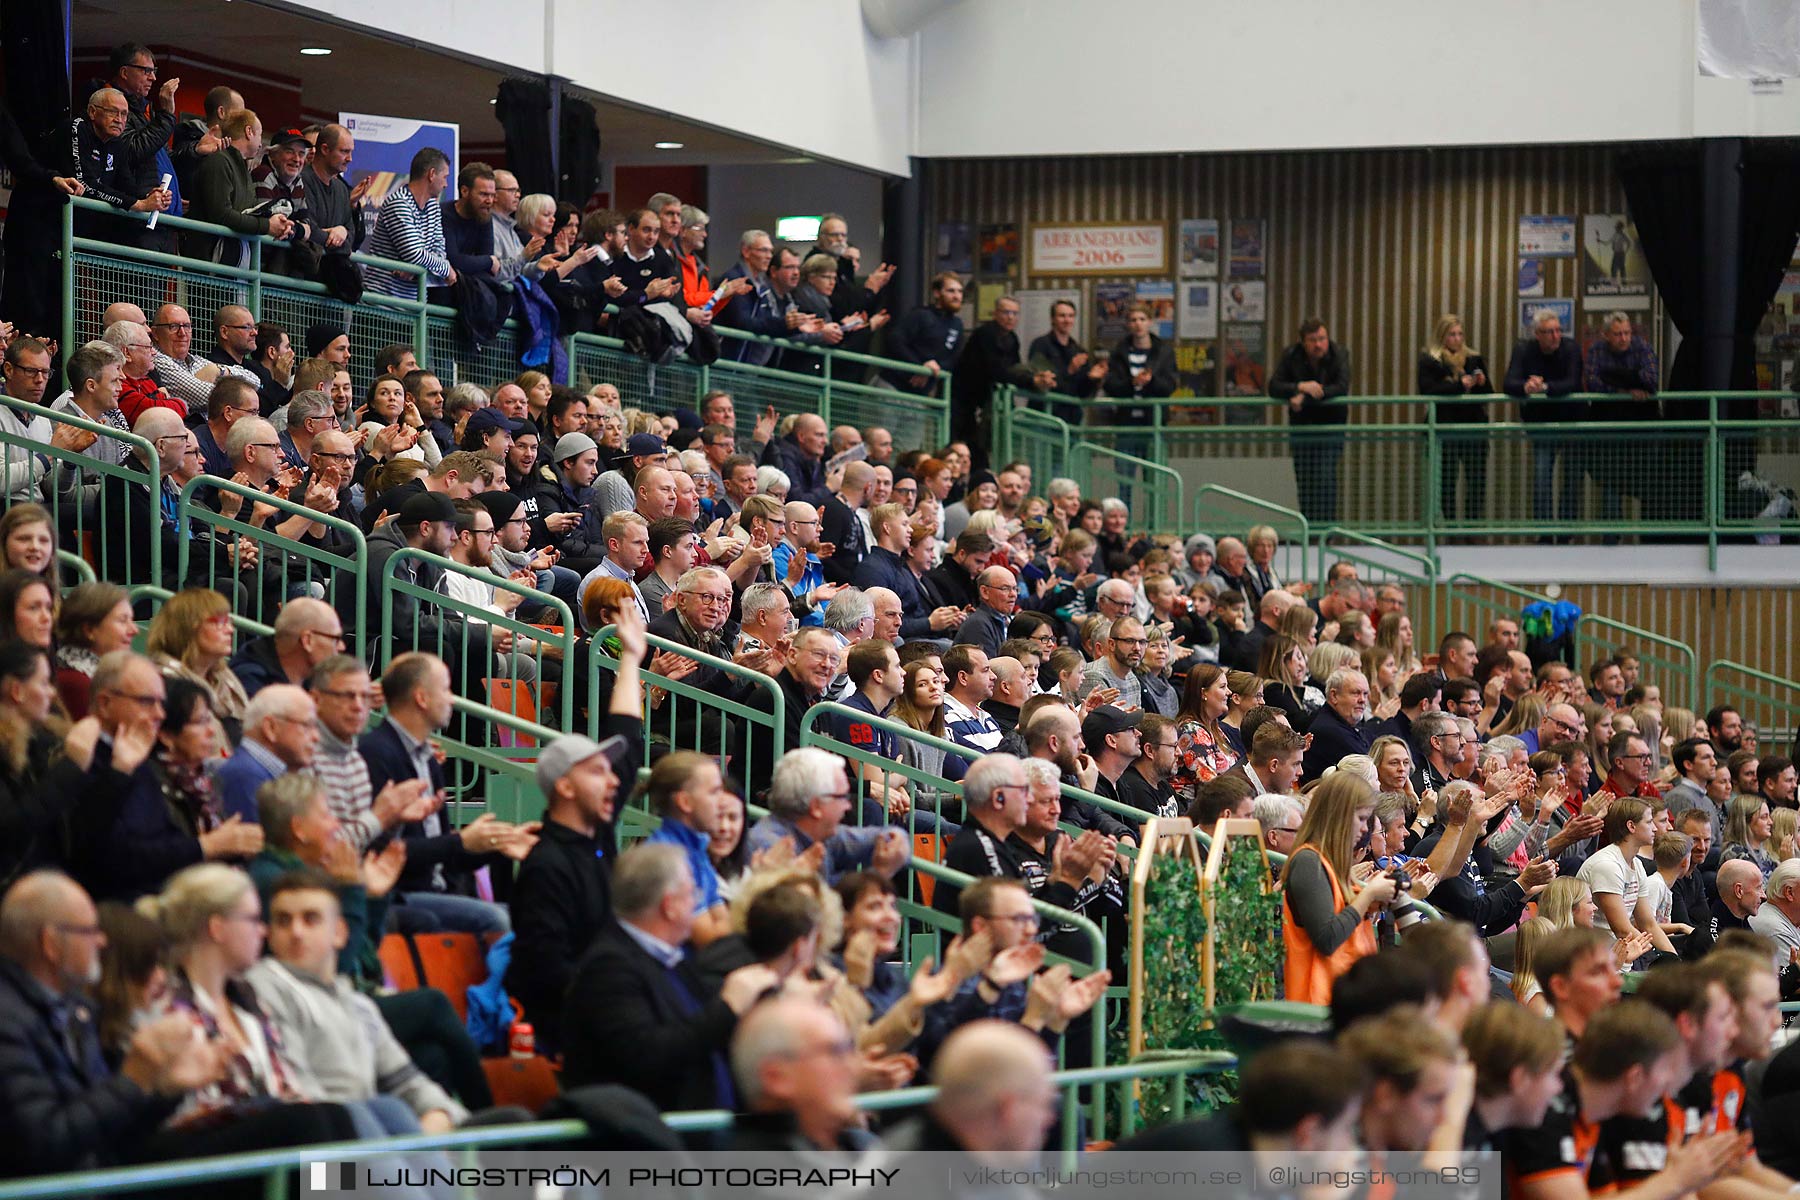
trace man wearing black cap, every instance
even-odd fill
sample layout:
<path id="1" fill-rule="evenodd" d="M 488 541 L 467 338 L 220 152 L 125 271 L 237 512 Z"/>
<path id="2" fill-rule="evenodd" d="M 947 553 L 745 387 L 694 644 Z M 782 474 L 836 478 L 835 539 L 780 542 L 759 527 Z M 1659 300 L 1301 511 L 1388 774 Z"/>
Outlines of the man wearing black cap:
<path id="1" fill-rule="evenodd" d="M 643 752 L 642 701 L 639 667 L 647 649 L 641 625 L 628 612 L 616 623 L 620 645 L 610 712 L 603 718 L 600 743 L 578 734 L 558 738 L 540 751 L 535 776 L 546 803 L 538 842 L 521 865 L 510 904 L 516 941 L 505 981 L 508 993 L 520 1001 L 535 1032 L 540 1053 L 554 1055 L 560 1051 L 563 998 L 576 963 L 611 916 L 610 879 L 617 848 L 614 821 L 621 780 L 633 780 Z"/>
<path id="2" fill-rule="evenodd" d="M 494 407 L 475 409 L 465 423 L 461 449 L 488 454 L 503 463 L 512 447 L 513 437 L 531 427 L 527 420 L 511 420 Z"/>
<path id="3" fill-rule="evenodd" d="M 297 126 L 274 130 L 266 141 L 266 152 L 262 163 L 251 175 L 257 203 L 267 205 L 269 213 L 285 213 L 293 221 L 286 240 L 295 245 L 310 242 L 313 233 L 303 176 L 303 171 L 309 147 L 305 136 Z M 264 269 L 298 276 L 313 274 L 314 253 L 308 250 L 300 253 L 285 251 L 264 254 Z"/>
<path id="4" fill-rule="evenodd" d="M 660 436 L 648 433 L 633 434 L 627 441 L 624 454 L 615 458 L 612 465 L 594 484 L 594 508 L 597 516 L 602 518 L 614 512 L 633 509 L 635 500 L 634 486 L 638 471 L 651 464 L 663 464 L 667 453 L 666 444 Z"/>
<path id="5" fill-rule="evenodd" d="M 457 660 L 461 658 L 474 668 L 491 661 L 487 625 L 469 624 L 465 630 L 461 615 L 423 604 L 411 595 L 397 591 L 392 595 L 393 631 L 393 654 L 415 649 L 432 650 L 445 658 L 454 679 L 458 677 Z M 387 561 L 405 547 L 447 557 L 456 536 L 456 503 L 444 493 L 426 491 L 410 497 L 401 505 L 397 519 L 378 525 L 368 537 L 368 580 L 384 580 Z M 432 563 L 408 557 L 396 568 L 395 577 L 430 591 L 440 591 L 444 569 Z M 372 586 L 368 589 L 370 630 L 381 628 L 382 587 Z M 347 628 L 352 626 L 356 614 L 339 611 Z M 352 590 L 345 588 L 339 594 L 349 596 Z"/>
<path id="6" fill-rule="evenodd" d="M 1142 749 L 1139 727 L 1145 717 L 1141 710 L 1128 712 L 1112 705 L 1102 705 L 1089 714 L 1082 722 L 1082 739 L 1098 770 L 1098 776 L 1094 788 L 1095 794 L 1111 800 L 1119 800 L 1117 782 L 1126 770 L 1140 757 Z"/>

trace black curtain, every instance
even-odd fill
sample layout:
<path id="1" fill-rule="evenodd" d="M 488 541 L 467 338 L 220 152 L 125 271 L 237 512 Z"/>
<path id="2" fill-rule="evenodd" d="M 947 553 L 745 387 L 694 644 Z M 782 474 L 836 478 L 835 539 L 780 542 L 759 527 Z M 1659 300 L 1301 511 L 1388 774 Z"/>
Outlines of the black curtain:
<path id="1" fill-rule="evenodd" d="M 14 187 L 4 233 L 4 258 L 0 265 L 0 317 L 13 321 L 21 331 L 52 338 L 61 337 L 61 293 L 57 258 L 63 198 L 44 183 L 31 184 L 29 162 L 55 173 L 67 173 L 70 81 L 68 71 L 67 38 L 62 0 L 7 0 L 0 4 L 0 45 L 6 81 L 5 111 L 0 111 L 5 156 L 14 172 Z"/>
<path id="2" fill-rule="evenodd" d="M 571 96 L 565 91 L 561 104 L 560 157 L 561 179 L 555 194 L 579 207 L 584 206 L 598 188 L 600 177 L 599 165 L 601 142 L 596 110 L 586 101 Z"/>
<path id="3" fill-rule="evenodd" d="M 553 177 L 549 114 L 550 110 L 549 89 L 543 81 L 534 79 L 507 79 L 500 83 L 497 94 L 496 115 L 504 130 L 508 167 L 520 182 L 522 194 L 544 193 L 562 197 Z"/>
<path id="4" fill-rule="evenodd" d="M 1703 326 L 1702 264 L 1707 239 L 1702 223 L 1704 189 L 1701 142 L 1633 149 L 1620 154 L 1617 169 L 1646 259 L 1670 317 L 1684 339 L 1668 369 L 1667 390 L 1697 390 L 1706 385 L 1701 374 L 1701 337 Z M 1800 227 L 1800 143 L 1781 141 L 1749 142 L 1736 168 L 1740 173 L 1738 284 L 1734 313 L 1722 316 L 1733 337 L 1730 388 L 1754 388 L 1754 335 L 1788 267 Z"/>
<path id="5" fill-rule="evenodd" d="M 1733 390 L 1754 388 L 1754 335 L 1790 264 L 1800 228 L 1800 145 L 1786 141 L 1750 144 L 1744 160 L 1739 290 L 1734 325 L 1734 349 L 1731 384 Z"/>
<path id="6" fill-rule="evenodd" d="M 1700 386 L 1700 339 L 1703 297 L 1701 293 L 1703 248 L 1701 167 L 1697 144 L 1637 149 L 1620 154 L 1617 170 L 1645 257 L 1670 319 L 1682 335 L 1682 343 L 1667 370 L 1667 390 L 1694 390 Z"/>

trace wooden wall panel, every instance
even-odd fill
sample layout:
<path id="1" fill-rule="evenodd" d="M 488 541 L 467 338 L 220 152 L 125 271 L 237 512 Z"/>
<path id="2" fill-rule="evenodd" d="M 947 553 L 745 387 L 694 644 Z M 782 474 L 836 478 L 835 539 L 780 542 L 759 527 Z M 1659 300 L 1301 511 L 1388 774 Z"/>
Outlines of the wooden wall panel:
<path id="1" fill-rule="evenodd" d="M 1286 345 L 1302 317 L 1317 313 L 1353 352 L 1357 391 L 1367 395 L 1411 394 L 1416 357 L 1440 312 L 1457 310 L 1467 322 L 1471 341 L 1503 370 L 1516 316 L 1516 225 L 1519 214 L 1621 211 L 1625 201 L 1613 175 L 1611 146 L 1578 145 L 1053 159 L 941 160 L 933 164 L 932 222 L 1017 223 L 1025 243 L 1031 225 L 1072 221 L 1155 220 L 1173 223 L 1189 217 L 1266 219 L 1271 347 Z M 1547 296 L 1576 296 L 1578 260 L 1547 260 Z M 1019 287 L 1082 287 L 1105 278 L 1029 276 L 1021 262 Z"/>

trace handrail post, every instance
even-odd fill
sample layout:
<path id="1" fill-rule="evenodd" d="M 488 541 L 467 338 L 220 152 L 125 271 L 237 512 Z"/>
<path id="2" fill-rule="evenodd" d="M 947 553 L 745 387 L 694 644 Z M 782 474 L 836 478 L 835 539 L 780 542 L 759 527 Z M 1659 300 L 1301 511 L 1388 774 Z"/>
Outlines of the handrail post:
<path id="1" fill-rule="evenodd" d="M 1723 474 L 1723 437 L 1719 422 L 1719 398 L 1714 392 L 1708 397 L 1709 412 L 1703 477 L 1707 495 L 1703 510 L 1706 515 L 1708 530 L 1708 571 L 1717 571 L 1720 523 L 1724 515 L 1722 502 Z"/>
<path id="2" fill-rule="evenodd" d="M 834 355 L 827 349 L 823 355 L 821 406 L 821 416 L 829 429 L 831 426 L 832 392 Z"/>
<path id="3" fill-rule="evenodd" d="M 1424 485 L 1426 493 L 1423 509 L 1425 515 L 1424 530 L 1426 553 L 1435 558 L 1438 523 L 1441 518 L 1442 475 L 1444 464 L 1436 416 L 1436 405 L 1427 403 L 1425 407 L 1427 430 L 1427 449 Z M 1471 475 L 1470 484 L 1472 489 L 1475 480 Z"/>
<path id="4" fill-rule="evenodd" d="M 62 202 L 61 242 L 62 276 L 61 282 L 61 301 L 62 311 L 60 349 L 65 363 L 75 348 L 75 269 L 73 263 L 74 244 L 73 225 L 74 205 L 66 200 Z"/>
<path id="5" fill-rule="evenodd" d="M 247 238 L 250 249 L 250 284 L 248 306 L 258 320 L 262 320 L 262 242 L 260 237 Z"/>

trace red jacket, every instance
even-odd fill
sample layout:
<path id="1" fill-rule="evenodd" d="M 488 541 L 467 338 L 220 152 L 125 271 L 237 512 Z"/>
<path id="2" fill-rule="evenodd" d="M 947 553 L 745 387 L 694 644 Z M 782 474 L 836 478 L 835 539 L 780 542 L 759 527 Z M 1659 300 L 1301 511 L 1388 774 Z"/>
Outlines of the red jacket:
<path id="1" fill-rule="evenodd" d="M 187 413 L 186 403 L 182 399 L 171 396 L 148 377 L 140 379 L 126 378 L 122 380 L 118 406 L 128 422 L 134 426 L 141 413 L 153 408 L 169 408 L 185 420 Z"/>

